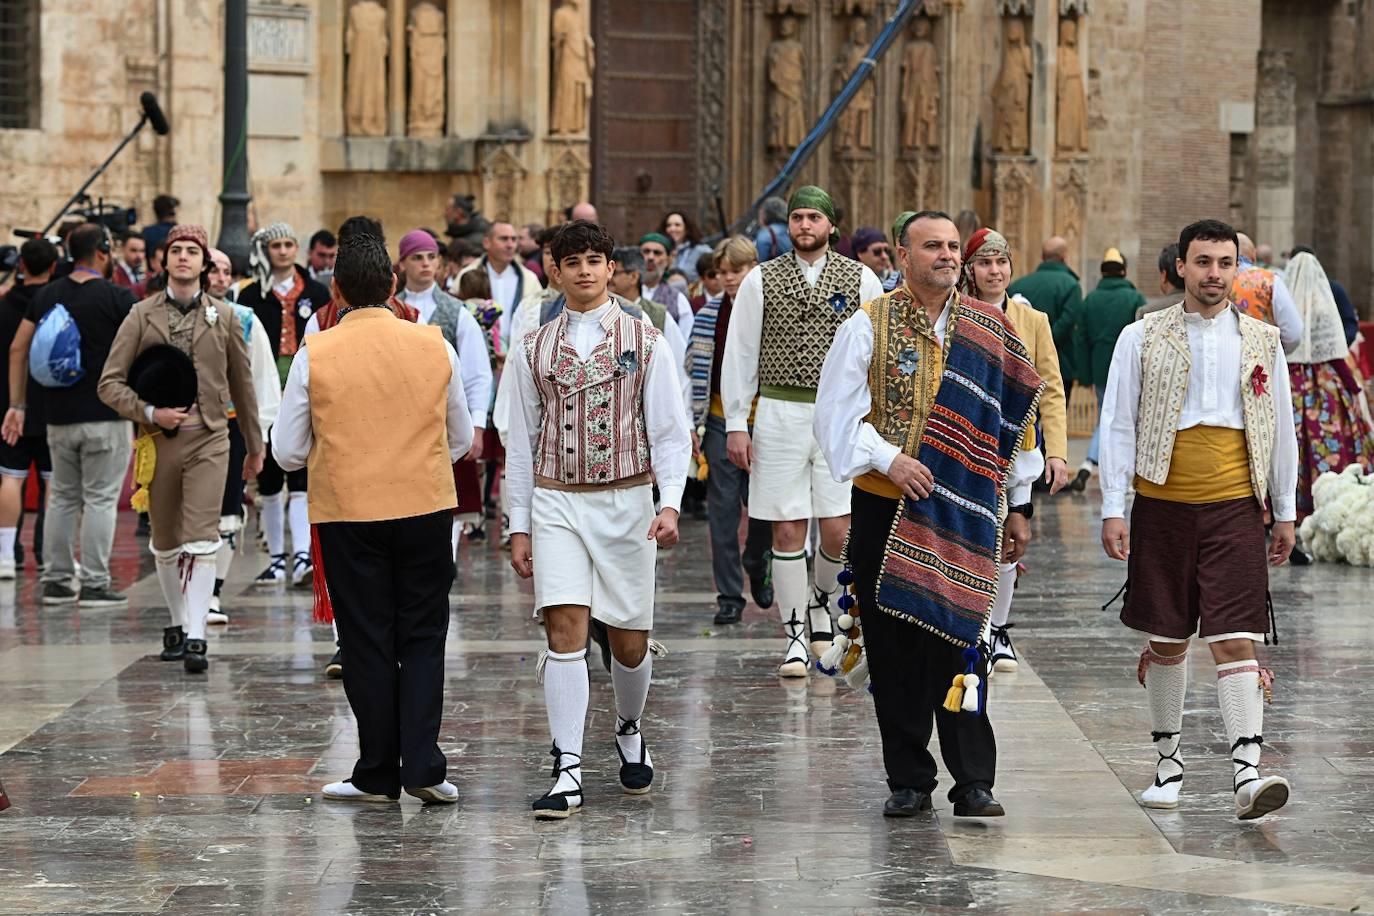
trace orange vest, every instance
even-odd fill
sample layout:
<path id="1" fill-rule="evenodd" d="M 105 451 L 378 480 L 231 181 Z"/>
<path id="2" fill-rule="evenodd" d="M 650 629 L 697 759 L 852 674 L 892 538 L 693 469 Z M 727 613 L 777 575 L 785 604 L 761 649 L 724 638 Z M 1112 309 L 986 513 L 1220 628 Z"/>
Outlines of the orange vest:
<path id="1" fill-rule="evenodd" d="M 309 362 L 309 394 L 314 443 L 307 462 L 310 476 L 309 515 L 311 523 L 375 521 L 413 517 L 456 508 L 457 502 L 446 429 L 447 395 L 452 371 L 439 327 L 417 325 L 400 319 L 387 309 L 369 308 L 352 312 L 335 327 L 306 338 Z"/>
<path id="2" fill-rule="evenodd" d="M 1254 267 L 1238 274 L 1232 288 L 1231 300 L 1240 312 L 1271 325 L 1276 324 L 1273 314 L 1273 300 L 1274 276 L 1272 272 L 1262 268 Z"/>

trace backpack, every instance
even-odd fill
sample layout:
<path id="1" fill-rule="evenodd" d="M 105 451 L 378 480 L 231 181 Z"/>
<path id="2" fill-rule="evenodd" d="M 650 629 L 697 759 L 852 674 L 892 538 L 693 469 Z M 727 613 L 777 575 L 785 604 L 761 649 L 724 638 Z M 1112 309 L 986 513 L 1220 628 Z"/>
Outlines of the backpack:
<path id="1" fill-rule="evenodd" d="M 77 384 L 86 374 L 82 361 L 80 331 L 66 307 L 58 302 L 39 320 L 29 350 L 29 372 L 40 385 L 50 388 L 68 388 Z"/>

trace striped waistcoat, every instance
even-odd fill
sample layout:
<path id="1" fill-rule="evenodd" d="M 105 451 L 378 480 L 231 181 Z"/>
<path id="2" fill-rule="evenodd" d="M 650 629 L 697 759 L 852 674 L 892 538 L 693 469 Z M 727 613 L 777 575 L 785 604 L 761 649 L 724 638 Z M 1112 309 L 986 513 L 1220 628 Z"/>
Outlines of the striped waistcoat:
<path id="1" fill-rule="evenodd" d="M 541 397 L 542 418 L 535 455 L 535 474 L 568 485 L 602 485 L 649 472 L 650 456 L 643 407 L 644 374 L 661 332 L 619 309 L 610 309 L 601 320 L 606 333 L 584 362 L 566 339 L 567 313 L 524 338 L 525 355 Z"/>

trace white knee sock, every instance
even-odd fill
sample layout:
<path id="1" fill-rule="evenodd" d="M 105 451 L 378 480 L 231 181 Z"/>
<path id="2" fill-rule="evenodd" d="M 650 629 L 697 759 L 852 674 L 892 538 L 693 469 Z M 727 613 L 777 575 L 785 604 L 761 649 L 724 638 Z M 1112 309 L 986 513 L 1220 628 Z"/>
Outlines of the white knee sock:
<path id="1" fill-rule="evenodd" d="M 1262 735 L 1263 717 L 1263 698 L 1260 685 L 1258 662 L 1253 659 L 1217 664 L 1217 691 L 1228 740 L 1232 748 L 1230 756 L 1245 763 L 1233 763 L 1235 782 L 1259 776 L 1257 766 L 1260 759 L 1261 747 L 1257 740 L 1236 746 L 1241 739 L 1258 739 Z"/>
<path id="2" fill-rule="evenodd" d="M 186 627 L 187 621 L 186 603 L 181 576 L 180 554 L 174 554 L 169 556 L 156 556 L 155 564 L 158 581 L 168 608 L 172 626 Z"/>
<path id="3" fill-rule="evenodd" d="M 806 557 L 804 551 L 793 554 L 773 554 L 773 581 L 780 618 L 786 635 L 804 635 L 809 584 Z M 796 633 L 789 628 L 794 618 L 802 629 Z M 794 647 L 794 643 L 789 642 L 789 650 Z"/>
<path id="4" fill-rule="evenodd" d="M 13 562 L 14 549 L 17 533 L 17 527 L 0 528 L 0 561 Z"/>
<path id="5" fill-rule="evenodd" d="M 337 646 L 339 643 L 339 636 L 337 622 L 336 620 L 331 622 L 332 631 L 334 640 Z"/>
<path id="6" fill-rule="evenodd" d="M 832 613 L 831 608 L 840 588 L 837 577 L 843 567 L 840 560 L 827 554 L 822 547 L 816 551 L 813 561 L 813 583 L 816 593 L 813 600 L 808 603 L 808 627 L 812 634 L 833 633 Z"/>
<path id="7" fill-rule="evenodd" d="M 646 651 L 644 658 L 635 668 L 628 668 L 612 657 L 611 676 L 618 719 L 616 741 L 625 758 L 631 762 L 638 762 L 642 745 L 640 724 L 650 686 L 652 667 L 652 653 Z"/>
<path id="8" fill-rule="evenodd" d="M 1000 565 L 998 585 L 996 597 L 991 610 L 990 623 L 992 627 L 998 627 L 1005 626 L 1008 621 L 1017 575 L 1016 563 Z"/>
<path id="9" fill-rule="evenodd" d="M 206 624 L 210 598 L 213 592 L 216 559 L 214 554 L 194 555 L 191 564 L 190 573 L 185 585 L 185 611 L 187 619 L 187 638 L 204 640 L 206 636 Z"/>
<path id="10" fill-rule="evenodd" d="M 310 531 L 310 526 L 308 514 L 308 498 L 306 493 L 291 493 L 288 502 L 289 523 L 293 552 L 297 554 L 305 554 L 309 556 L 311 552 Z"/>
<path id="11" fill-rule="evenodd" d="M 823 548 L 817 550 L 814 558 L 813 581 L 815 588 L 833 598 L 840 588 L 837 578 L 843 567 L 842 560 L 829 556 Z"/>
<path id="12" fill-rule="evenodd" d="M 260 518 L 266 538 L 269 555 L 273 557 L 279 556 L 286 553 L 284 524 L 285 518 L 285 492 L 260 497 Z"/>
<path id="13" fill-rule="evenodd" d="M 234 555 L 237 549 L 238 538 L 242 520 L 237 516 L 221 516 L 220 523 L 220 534 L 221 542 L 216 554 L 216 579 L 223 581 L 227 579 L 230 571 Z"/>
<path id="14" fill-rule="evenodd" d="M 455 563 L 457 560 L 463 528 L 463 524 L 455 517 L 452 522 L 451 533 L 451 544 Z"/>
<path id="15" fill-rule="evenodd" d="M 589 697 L 588 667 L 586 661 L 586 649 L 570 653 L 560 653 L 549 651 L 544 676 L 544 687 L 547 716 L 552 740 L 563 754 L 577 755 L 570 760 L 561 757 L 559 762 L 576 763 L 571 769 L 576 781 L 566 773 L 561 774 L 552 791 L 558 792 L 575 790 L 580 780 L 580 765 L 586 716 Z"/>
<path id="16" fill-rule="evenodd" d="M 1150 803 L 1176 803 L 1181 787 L 1181 780 L 1165 781 L 1183 774 L 1180 750 L 1182 721 L 1186 694 L 1187 672 L 1187 653 L 1172 657 L 1159 655 L 1147 648 L 1146 653 L 1148 664 L 1145 674 L 1145 684 L 1151 712 L 1151 724 L 1154 745 L 1159 756 L 1155 782 L 1142 793 L 1141 800 Z"/>

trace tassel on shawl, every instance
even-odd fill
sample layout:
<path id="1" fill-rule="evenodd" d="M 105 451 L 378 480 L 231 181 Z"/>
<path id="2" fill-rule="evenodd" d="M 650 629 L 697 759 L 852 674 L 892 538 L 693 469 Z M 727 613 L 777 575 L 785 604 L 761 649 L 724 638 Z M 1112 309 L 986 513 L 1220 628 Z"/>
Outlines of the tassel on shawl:
<path id="1" fill-rule="evenodd" d="M 867 660 L 864 651 L 864 640 L 856 598 L 852 591 L 854 577 L 851 569 L 846 566 L 837 575 L 837 582 L 845 590 L 836 602 L 842 613 L 836 623 L 841 632 L 835 636 L 830 647 L 825 650 L 816 664 L 817 670 L 831 677 L 842 676 L 853 689 L 871 689 Z"/>
<path id="2" fill-rule="evenodd" d="M 982 712 L 985 686 L 977 673 L 978 667 L 981 661 L 981 656 L 977 648 L 969 647 L 964 650 L 963 657 L 965 664 L 965 671 L 954 676 L 951 687 L 947 693 L 943 708 L 952 713 L 965 712 L 977 714 Z"/>

